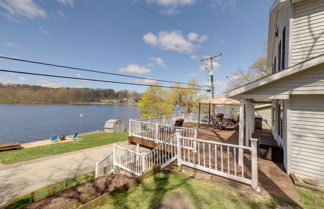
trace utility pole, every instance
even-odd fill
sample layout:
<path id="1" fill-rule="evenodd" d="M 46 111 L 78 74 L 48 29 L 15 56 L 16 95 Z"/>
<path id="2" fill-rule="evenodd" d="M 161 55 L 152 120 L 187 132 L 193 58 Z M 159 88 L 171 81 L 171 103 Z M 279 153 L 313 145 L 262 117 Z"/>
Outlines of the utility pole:
<path id="1" fill-rule="evenodd" d="M 211 97 L 213 98 L 215 97 L 214 82 L 214 76 L 213 65 L 214 59 L 220 56 L 222 56 L 222 53 L 220 53 L 214 56 L 209 56 L 201 59 L 201 62 L 205 61 L 209 61 L 210 63 L 210 67 L 209 69 L 208 64 L 206 64 L 205 68 L 209 75 L 211 79 Z"/>

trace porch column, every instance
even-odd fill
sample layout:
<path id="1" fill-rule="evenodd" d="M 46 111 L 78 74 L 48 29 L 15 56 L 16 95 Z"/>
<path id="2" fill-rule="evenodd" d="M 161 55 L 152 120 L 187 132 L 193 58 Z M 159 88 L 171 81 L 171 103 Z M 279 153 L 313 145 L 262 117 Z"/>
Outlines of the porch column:
<path id="1" fill-rule="evenodd" d="M 244 144 L 244 117 L 245 119 L 244 112 L 244 108 L 245 100 L 243 99 L 240 100 L 239 118 L 239 146 L 243 146 Z M 243 160 L 243 149 L 239 149 L 239 156 L 238 163 L 241 167 Z"/>
<path id="2" fill-rule="evenodd" d="M 253 104 L 251 100 L 246 100 L 245 105 L 246 122 L 245 135 L 245 146 L 250 146 L 250 140 L 249 140 L 251 137 L 252 136 L 253 122 L 254 119 L 252 118 L 253 112 L 252 114 L 253 108 Z"/>

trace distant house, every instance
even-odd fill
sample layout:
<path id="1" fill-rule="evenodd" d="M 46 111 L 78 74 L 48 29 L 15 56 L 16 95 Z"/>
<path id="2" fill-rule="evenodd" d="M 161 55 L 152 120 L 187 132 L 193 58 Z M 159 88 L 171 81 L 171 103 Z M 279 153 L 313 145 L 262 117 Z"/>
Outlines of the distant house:
<path id="1" fill-rule="evenodd" d="M 240 143 L 248 146 L 248 140 L 252 135 L 254 123 L 254 104 L 267 102 L 272 105 L 272 117 L 271 122 L 273 135 L 278 144 L 283 148 L 284 158 L 284 165 L 287 173 L 293 173 L 302 178 L 315 179 L 324 181 L 324 0 L 277 0 L 271 9 L 269 20 L 268 49 L 267 55 L 268 63 L 268 68 L 272 71 L 271 75 L 231 91 L 227 94 L 230 98 L 240 99 L 241 103 L 240 110 Z"/>

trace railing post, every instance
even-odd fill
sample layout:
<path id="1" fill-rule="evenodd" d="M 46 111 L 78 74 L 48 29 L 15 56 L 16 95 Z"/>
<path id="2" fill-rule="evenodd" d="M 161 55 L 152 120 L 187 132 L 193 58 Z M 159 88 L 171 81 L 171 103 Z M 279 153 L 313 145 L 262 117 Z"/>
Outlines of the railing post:
<path id="1" fill-rule="evenodd" d="M 181 166 L 182 162 L 181 164 L 182 160 L 181 151 L 181 129 L 176 129 L 176 133 L 177 147 L 177 162 L 178 166 Z"/>
<path id="2" fill-rule="evenodd" d="M 257 154 L 257 145 L 258 139 L 254 138 L 252 138 L 250 139 L 251 143 L 251 161 L 252 169 L 251 174 L 252 172 L 252 181 L 251 186 L 254 190 L 259 192 L 260 191 L 260 187 L 258 185 L 258 171 Z M 242 166 L 244 166 L 243 164 Z"/>
<path id="3" fill-rule="evenodd" d="M 132 119 L 130 117 L 129 122 L 129 129 L 128 133 L 129 131 L 129 136 L 132 136 L 131 126 L 132 124 Z"/>
<path id="4" fill-rule="evenodd" d="M 115 170 L 116 158 L 116 148 L 117 144 L 113 144 L 113 171 L 115 174 Z"/>
<path id="5" fill-rule="evenodd" d="M 192 122 L 192 113 L 193 115 L 192 111 L 190 114 L 189 112 L 189 122 Z"/>
<path id="6" fill-rule="evenodd" d="M 155 126 L 156 131 L 155 140 L 157 143 L 159 140 L 159 125 L 158 122 Z"/>
<path id="7" fill-rule="evenodd" d="M 163 117 L 163 124 L 164 126 L 166 122 L 166 118 L 165 115 L 161 116 Z"/>
<path id="8" fill-rule="evenodd" d="M 146 169 L 146 165 L 145 158 L 146 153 L 143 152 L 142 155 L 142 173 L 144 173 Z"/>
<path id="9" fill-rule="evenodd" d="M 195 140 L 193 142 L 193 152 L 197 152 L 197 141 L 196 141 L 198 133 L 198 128 L 196 128 L 194 132 L 194 138 Z"/>
<path id="10" fill-rule="evenodd" d="M 99 177 L 99 162 L 96 162 L 95 173 L 95 178 Z"/>

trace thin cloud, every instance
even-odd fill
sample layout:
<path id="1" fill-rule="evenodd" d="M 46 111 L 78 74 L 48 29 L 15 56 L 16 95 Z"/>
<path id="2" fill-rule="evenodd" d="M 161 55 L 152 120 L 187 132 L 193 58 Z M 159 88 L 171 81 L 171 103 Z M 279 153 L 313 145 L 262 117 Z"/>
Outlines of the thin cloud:
<path id="1" fill-rule="evenodd" d="M 199 47 L 200 46 L 196 42 L 200 43 L 206 41 L 208 37 L 204 35 L 200 35 L 195 33 L 189 33 L 186 38 L 181 31 L 177 30 L 173 31 L 161 31 L 157 34 L 156 35 L 150 32 L 151 33 L 146 33 L 143 37 L 144 42 L 150 45 L 161 48 L 161 49 L 166 50 L 175 51 L 179 53 L 192 53 L 195 49 Z M 192 34 L 199 36 L 194 38 Z"/>
<path id="2" fill-rule="evenodd" d="M 220 8 L 222 12 L 229 11 L 233 13 L 235 13 L 237 8 L 237 4 L 236 0 L 212 0 L 211 5 L 210 3 L 211 7 L 218 8 Z"/>
<path id="3" fill-rule="evenodd" d="M 18 44 L 13 42 L 6 42 L 4 45 L 8 47 L 16 49 L 18 51 L 20 51 L 22 48 L 23 47 Z"/>
<path id="4" fill-rule="evenodd" d="M 146 74 L 151 72 L 151 70 L 143 66 L 141 66 L 134 64 L 129 64 L 127 67 L 121 68 L 118 69 L 119 72 L 123 72 L 137 74 Z"/>
<path id="5" fill-rule="evenodd" d="M 43 35 L 49 35 L 48 31 L 43 27 L 42 26 L 38 26 L 38 28 Z"/>
<path id="6" fill-rule="evenodd" d="M 147 0 L 147 2 L 152 3 L 159 4 L 157 5 L 164 6 L 168 6 L 172 7 L 183 6 L 193 5 L 196 1 L 197 0 Z"/>
<path id="7" fill-rule="evenodd" d="M 138 79 L 140 80 L 135 80 L 136 83 L 143 84 L 154 85 L 158 83 L 156 80 L 150 79 Z"/>
<path id="8" fill-rule="evenodd" d="M 163 59 L 159 57 L 150 57 L 149 59 L 151 62 L 147 65 L 150 67 L 158 66 L 162 68 L 166 69 L 167 67 Z"/>
<path id="9" fill-rule="evenodd" d="M 54 88 L 59 88 L 67 86 L 63 83 L 54 82 L 47 80 L 36 80 L 36 85 L 45 87 Z"/>
<path id="10" fill-rule="evenodd" d="M 217 62 L 213 61 L 213 70 L 216 71 L 222 66 Z M 209 70 L 211 67 L 211 65 L 209 61 L 207 64 L 206 62 L 206 64 L 201 66 L 200 69 L 201 70 L 203 71 L 206 70 L 206 65 Z"/>
<path id="11" fill-rule="evenodd" d="M 192 73 L 188 75 L 191 77 L 196 77 L 200 74 L 198 73 Z"/>
<path id="12" fill-rule="evenodd" d="M 183 11 L 180 10 L 175 8 L 166 8 L 168 9 L 163 9 L 159 12 L 163 15 L 167 15 L 169 16 L 179 14 Z"/>
<path id="13" fill-rule="evenodd" d="M 22 16 L 30 19 L 37 18 L 43 18 L 47 17 L 47 13 L 32 0 L 0 0 L 0 6 L 4 8 L 10 15 L 17 16 Z"/>
<path id="14" fill-rule="evenodd" d="M 59 3 L 71 6 L 72 8 L 74 5 L 74 0 L 57 0 Z"/>

